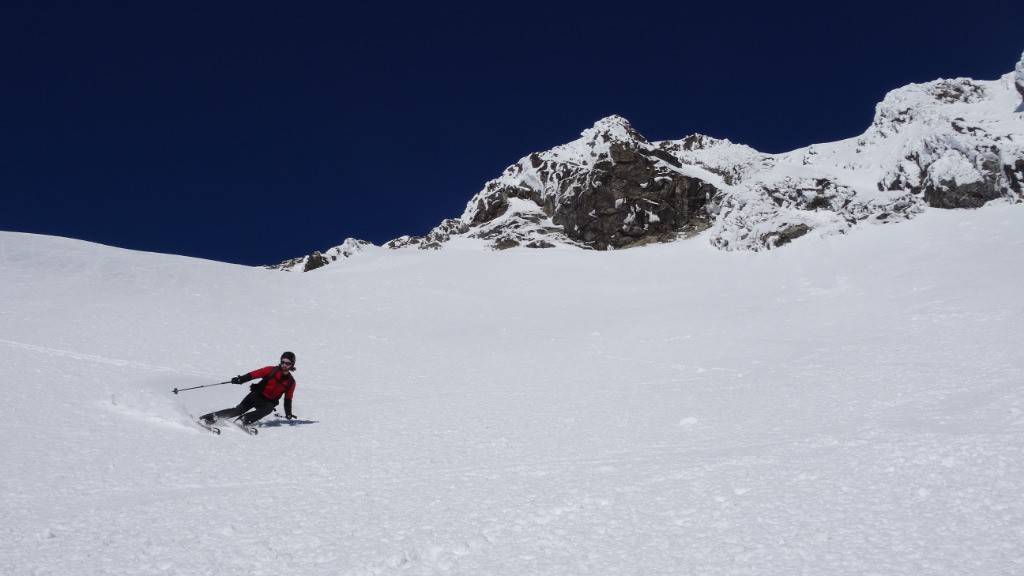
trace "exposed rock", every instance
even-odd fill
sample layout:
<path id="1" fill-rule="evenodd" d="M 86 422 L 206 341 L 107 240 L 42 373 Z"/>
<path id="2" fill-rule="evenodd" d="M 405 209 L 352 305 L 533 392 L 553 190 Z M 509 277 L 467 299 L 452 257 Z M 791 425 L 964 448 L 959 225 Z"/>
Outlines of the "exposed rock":
<path id="1" fill-rule="evenodd" d="M 602 120 L 583 133 L 582 139 L 547 152 L 532 154 L 506 170 L 501 177 L 488 183 L 483 191 L 472 199 L 462 219 L 471 227 L 479 227 L 481 231 L 470 236 L 494 240 L 493 247 L 499 249 L 517 246 L 552 246 L 552 241 L 537 239 L 537 235 L 558 237 L 564 243 L 597 249 L 625 248 L 651 242 L 673 240 L 688 226 L 695 226 L 698 220 L 707 221 L 702 208 L 718 190 L 715 186 L 683 170 L 682 164 L 670 153 L 650 143 L 623 118 L 613 116 Z"/>
<path id="2" fill-rule="evenodd" d="M 420 244 L 420 249 L 440 249 L 443 244 L 450 240 L 451 236 L 460 234 L 464 234 L 469 231 L 469 226 L 457 219 L 446 219 L 438 226 L 433 229 L 423 240 Z"/>
<path id="3" fill-rule="evenodd" d="M 315 252 L 308 257 L 302 271 L 306 272 L 323 267 L 329 263 L 328 259 L 323 256 L 320 252 Z"/>
<path id="4" fill-rule="evenodd" d="M 1018 196 L 1024 197 L 1024 189 L 1021 188 L 1024 183 L 1024 158 L 1017 158 L 1012 165 L 1008 164 L 1004 164 L 1004 170 L 1009 188 Z"/>
<path id="5" fill-rule="evenodd" d="M 786 225 L 780 230 L 776 232 L 769 233 L 762 241 L 765 245 L 769 245 L 773 247 L 780 247 L 810 232 L 811 228 L 807 224 L 799 223 L 798 224 Z"/>
<path id="6" fill-rule="evenodd" d="M 678 173 L 678 163 L 641 149 L 630 149 L 618 143 L 610 147 L 609 158 L 594 165 L 583 185 L 571 190 L 564 201 L 557 206 L 553 219 L 556 224 L 561 224 L 571 239 L 597 249 L 624 248 L 654 241 L 671 241 L 697 216 L 708 200 L 719 191 L 708 182 Z"/>
<path id="7" fill-rule="evenodd" d="M 398 249 L 421 245 L 424 239 L 422 236 L 410 236 L 406 235 L 392 240 L 385 244 L 385 247 L 391 249 Z"/>

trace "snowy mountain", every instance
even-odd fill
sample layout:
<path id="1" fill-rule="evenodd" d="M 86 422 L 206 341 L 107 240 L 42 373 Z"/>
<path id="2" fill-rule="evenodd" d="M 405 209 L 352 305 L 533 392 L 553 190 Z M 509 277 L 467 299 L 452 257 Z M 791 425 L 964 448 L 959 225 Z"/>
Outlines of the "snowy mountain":
<path id="1" fill-rule="evenodd" d="M 508 575 L 913 575 L 1016 574 L 1024 571 L 1024 349 L 1019 345 L 1024 316 L 1024 204 L 999 199 L 973 211 L 926 210 L 900 226 L 859 226 L 844 234 L 761 252 L 716 249 L 706 242 L 675 242 L 607 253 L 575 249 L 480 251 L 480 241 L 454 237 L 441 251 L 368 249 L 310 274 L 290 274 L 175 256 L 128 251 L 60 238 L 0 231 L 0 352 L 5 374 L 0 481 L 0 575 L 70 575 Z M 234 375 L 274 363 L 284 349 L 298 355 L 293 422 L 270 416 L 256 438 L 228 426 L 220 437 L 194 425 L 193 416 L 237 404 L 247 389 L 229 384 L 175 393 L 171 390 L 222 383 Z"/>
<path id="2" fill-rule="evenodd" d="M 890 92 L 876 108 L 874 120 L 863 135 L 838 142 L 814 145 L 782 154 L 767 154 L 727 140 L 698 135 L 665 142 L 648 142 L 626 119 L 614 116 L 600 120 L 573 142 L 522 158 L 472 198 L 461 217 L 444 221 L 425 237 L 402 237 L 387 244 L 388 248 L 438 249 L 455 239 L 471 240 L 491 249 L 573 247 L 603 250 L 626 248 L 700 235 L 719 249 L 758 251 L 778 247 L 807 234 L 819 237 L 843 233 L 860 224 L 904 222 L 929 208 L 975 208 L 995 199 L 1024 199 L 1024 55 L 1014 71 L 993 82 L 962 78 L 910 85 Z M 275 268 L 309 270 L 356 252 L 339 248 L 283 263 Z"/>

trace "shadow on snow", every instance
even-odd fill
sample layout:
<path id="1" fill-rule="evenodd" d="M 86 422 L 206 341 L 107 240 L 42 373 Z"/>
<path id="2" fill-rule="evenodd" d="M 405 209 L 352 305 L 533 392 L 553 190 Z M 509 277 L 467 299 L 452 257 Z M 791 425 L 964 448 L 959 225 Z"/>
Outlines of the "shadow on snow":
<path id="1" fill-rule="evenodd" d="M 271 428 L 276 427 L 292 426 L 316 424 L 319 421 L 312 420 L 292 419 L 294 420 L 277 419 L 259 423 L 259 427 Z"/>

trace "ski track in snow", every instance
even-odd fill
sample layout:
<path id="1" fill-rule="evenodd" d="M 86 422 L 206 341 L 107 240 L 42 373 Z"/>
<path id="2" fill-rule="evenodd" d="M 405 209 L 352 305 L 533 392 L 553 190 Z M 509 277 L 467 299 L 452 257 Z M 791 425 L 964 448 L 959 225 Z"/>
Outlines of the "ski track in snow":
<path id="1" fill-rule="evenodd" d="M 373 252 L 307 275 L 285 274 L 29 235 L 0 232 L 0 349 L 18 381 L 9 383 L 0 503 L 0 574 L 328 574 L 332 575 L 425 574 L 1024 574 L 1024 392 L 1024 356 L 1018 344 L 1024 311 L 1016 290 L 1024 280 L 1022 206 L 995 205 L 973 212 L 928 212 L 908 223 L 867 228 L 843 237 L 796 242 L 774 253 L 717 253 L 697 241 L 611 253 L 520 251 Z M 298 353 L 296 422 L 271 417 L 256 438 L 227 425 L 217 437 L 190 422 L 194 415 L 236 404 L 246 388 L 228 385 L 172 394 L 171 389 L 215 383 L 271 362 L 286 348 Z"/>
<path id="2" fill-rule="evenodd" d="M 209 373 L 184 370 L 177 368 L 153 365 L 116 358 L 109 358 L 90 354 L 86 354 L 70 351 L 4 340 L 0 340 L 0 344 L 32 351 L 48 355 L 57 356 L 120 367 L 132 367 L 145 370 L 160 371 L 191 375 L 210 376 Z"/>

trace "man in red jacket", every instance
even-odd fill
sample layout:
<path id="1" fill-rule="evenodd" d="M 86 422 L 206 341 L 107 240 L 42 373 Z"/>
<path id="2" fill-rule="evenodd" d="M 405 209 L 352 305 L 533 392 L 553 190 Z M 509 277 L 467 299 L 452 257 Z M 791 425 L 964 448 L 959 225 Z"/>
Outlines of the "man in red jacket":
<path id="1" fill-rule="evenodd" d="M 291 352 L 283 352 L 278 366 L 268 366 L 231 379 L 231 383 L 240 384 L 258 378 L 263 379 L 258 383 L 250 386 L 250 393 L 235 407 L 203 415 L 199 420 L 212 425 L 217 419 L 240 417 L 243 424 L 250 425 L 272 412 L 277 405 L 280 398 L 283 394 L 286 419 L 297 418 L 292 412 L 292 400 L 296 383 L 291 373 L 295 368 L 295 355 Z"/>

